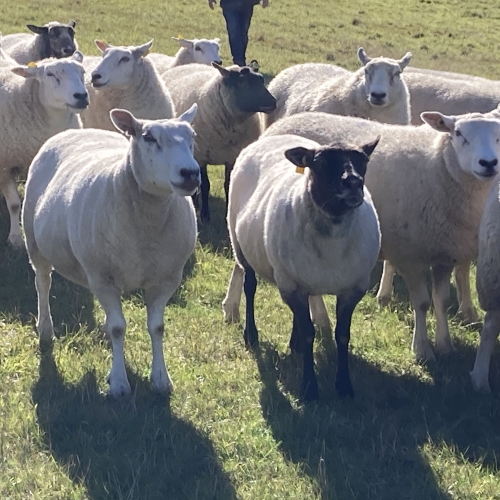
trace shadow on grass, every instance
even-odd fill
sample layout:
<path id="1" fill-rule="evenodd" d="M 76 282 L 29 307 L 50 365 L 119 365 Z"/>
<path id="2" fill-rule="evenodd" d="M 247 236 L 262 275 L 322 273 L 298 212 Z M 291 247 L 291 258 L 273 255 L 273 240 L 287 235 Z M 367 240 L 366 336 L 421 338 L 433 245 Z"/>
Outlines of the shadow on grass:
<path id="1" fill-rule="evenodd" d="M 226 257 L 230 256 L 230 243 L 226 220 L 226 211 L 225 200 L 219 197 L 210 197 L 209 203 L 211 214 L 211 219 L 209 223 L 202 223 L 198 220 L 198 227 L 199 233 L 198 237 L 201 244 L 203 246 L 209 250 Z"/>
<path id="2" fill-rule="evenodd" d="M 46 353 L 41 358 L 38 381 L 32 387 L 32 397 L 36 407 L 38 424 L 43 432 L 45 446 L 54 458 L 68 473 L 72 481 L 85 486 L 87 498 L 95 500 L 108 499 L 201 499 L 236 500 L 236 493 L 228 477 L 221 468 L 210 440 L 188 422 L 182 420 L 171 413 L 168 399 L 152 393 L 148 382 L 127 370 L 133 393 L 131 397 L 116 401 L 100 393 L 93 372 L 89 372 L 75 386 L 65 383 L 54 361 L 52 353 Z"/>
<path id="3" fill-rule="evenodd" d="M 458 344 L 456 353 L 448 359 L 441 360 L 432 368 L 436 384 L 427 384 L 413 377 L 386 373 L 359 357 L 351 356 L 351 372 L 356 399 L 340 400 L 335 392 L 336 357 L 333 342 L 325 341 L 316 356 L 321 401 L 298 409 L 293 407 L 281 391 L 298 394 L 301 374 L 301 361 L 293 355 L 280 354 L 269 344 L 263 342 L 256 356 L 261 378 L 264 386 L 260 397 L 263 414 L 284 457 L 293 463 L 300 464 L 305 472 L 318 482 L 322 499 L 440 499 L 452 499 L 451 495 L 437 483 L 436 476 L 422 451 L 422 446 L 429 442 L 440 448 L 444 442 L 458 460 L 478 461 L 493 473 L 499 472 L 496 458 L 500 453 L 500 402 L 498 394 L 490 397 L 474 394 L 468 376 L 475 353 L 470 347 Z M 500 377 L 498 362 L 491 370 L 491 379 Z"/>

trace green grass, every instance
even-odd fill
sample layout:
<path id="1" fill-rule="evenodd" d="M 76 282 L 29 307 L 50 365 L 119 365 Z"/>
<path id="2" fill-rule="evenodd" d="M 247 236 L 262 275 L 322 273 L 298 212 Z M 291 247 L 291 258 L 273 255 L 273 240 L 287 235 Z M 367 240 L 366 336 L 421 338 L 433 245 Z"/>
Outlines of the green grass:
<path id="1" fill-rule="evenodd" d="M 88 292 L 56 277 L 52 291 L 53 316 L 59 335 L 51 353 L 41 356 L 33 326 L 36 304 L 33 276 L 25 256 L 7 248 L 8 221 L 5 206 L 0 204 L 0 497 L 7 499 L 259 499 L 379 499 L 500 499 L 498 463 L 500 452 L 500 368 L 498 348 L 494 353 L 491 370 L 492 396 L 479 396 L 472 391 L 468 373 L 473 363 L 479 333 L 450 320 L 456 352 L 429 365 L 416 364 L 410 351 L 412 316 L 401 282 L 391 311 L 379 311 L 372 292 L 357 307 L 352 327 L 351 370 L 356 399 L 340 401 L 334 392 L 335 348 L 331 338 L 319 336 L 315 347 L 321 402 L 305 407 L 297 399 L 301 370 L 301 361 L 287 352 L 292 317 L 274 288 L 261 282 L 257 291 L 256 318 L 262 344 L 255 357 L 243 348 L 242 325 L 224 325 L 220 308 L 232 265 L 227 233 L 223 223 L 222 168 L 212 167 L 212 223 L 200 231 L 199 244 L 187 270 L 185 280 L 166 312 L 165 356 L 176 388 L 170 400 L 155 395 L 149 386 L 150 349 L 141 294 L 129 294 L 123 305 L 128 324 L 125 352 L 133 395 L 118 402 L 108 398 L 106 380 L 112 354 L 100 331 L 104 313 Z M 248 56 L 258 59 L 268 77 L 291 64 L 308 61 L 330 61 L 354 69 L 356 48 L 362 44 L 369 54 L 400 57 L 410 49 L 414 55 L 413 64 L 500 78 L 496 59 L 500 44 L 498 29 L 500 5 L 488 1 L 442 0 L 362 2 L 358 0 L 308 2 L 271 0 L 270 9 L 255 8 Z M 210 11 L 204 1 L 60 1 L 14 2 L 2 6 L 1 30 L 5 33 L 22 30 L 24 23 L 76 19 L 79 44 L 86 53 L 98 54 L 91 40 L 101 38 L 115 44 L 143 43 L 154 36 L 156 49 L 172 54 L 177 49 L 170 36 L 222 38 L 222 58 L 230 60 L 221 10 Z M 434 332 L 435 321 L 429 316 L 429 330 Z M 331 313 L 335 299 L 328 299 Z M 374 287 L 381 269 L 376 268 Z M 455 300 L 449 314 L 457 310 Z"/>

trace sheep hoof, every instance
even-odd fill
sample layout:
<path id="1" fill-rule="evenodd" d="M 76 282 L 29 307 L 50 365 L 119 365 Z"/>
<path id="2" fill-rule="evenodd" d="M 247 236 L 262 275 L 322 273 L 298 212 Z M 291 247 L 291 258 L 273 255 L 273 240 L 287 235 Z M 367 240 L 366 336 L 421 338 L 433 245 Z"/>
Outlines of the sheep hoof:
<path id="1" fill-rule="evenodd" d="M 254 350 L 258 348 L 259 343 L 258 338 L 258 333 L 256 329 L 254 329 L 246 328 L 245 326 L 243 338 L 244 337 L 245 346 Z"/>
<path id="2" fill-rule="evenodd" d="M 12 245 L 12 247 L 20 250 L 25 249 L 25 246 L 24 241 L 21 235 L 19 234 L 10 234 L 8 238 L 8 242 Z"/>
<path id="3" fill-rule="evenodd" d="M 306 403 L 310 402 L 319 401 L 319 392 L 317 382 L 315 378 L 308 381 L 303 381 L 302 385 L 301 394 L 301 400 Z"/>
<path id="4" fill-rule="evenodd" d="M 473 369 L 470 373 L 471 380 L 474 391 L 484 394 L 490 394 L 491 391 L 487 377 L 484 377 L 476 373 Z"/>
<path id="5" fill-rule="evenodd" d="M 435 361 L 435 355 L 429 343 L 424 347 L 426 348 L 413 349 L 417 363 L 418 362 Z"/>
<path id="6" fill-rule="evenodd" d="M 435 351 L 440 355 L 447 355 L 455 351 L 455 349 L 450 339 L 449 341 L 445 341 L 440 343 L 436 343 L 435 347 Z"/>
<path id="7" fill-rule="evenodd" d="M 385 308 L 388 307 L 391 301 L 391 296 L 387 296 L 383 295 L 385 296 L 377 296 L 377 300 L 379 305 L 381 308 Z"/>
<path id="8" fill-rule="evenodd" d="M 117 399 L 121 398 L 131 393 L 131 388 L 129 383 L 127 379 L 119 381 L 112 379 L 110 374 L 107 379 L 107 381 L 110 387 L 110 395 Z"/>
<path id="9" fill-rule="evenodd" d="M 474 308 L 469 308 L 462 310 L 458 309 L 457 316 L 460 321 L 463 325 L 468 325 L 480 322 L 480 320 L 479 316 Z"/>
<path id="10" fill-rule="evenodd" d="M 240 319 L 239 304 L 223 304 L 223 309 L 224 319 L 226 323 L 236 323 L 240 321 Z"/>
<path id="11" fill-rule="evenodd" d="M 337 376 L 336 380 L 335 385 L 336 390 L 340 398 L 344 398 L 349 396 L 354 399 L 354 392 L 349 376 L 345 377 Z"/>

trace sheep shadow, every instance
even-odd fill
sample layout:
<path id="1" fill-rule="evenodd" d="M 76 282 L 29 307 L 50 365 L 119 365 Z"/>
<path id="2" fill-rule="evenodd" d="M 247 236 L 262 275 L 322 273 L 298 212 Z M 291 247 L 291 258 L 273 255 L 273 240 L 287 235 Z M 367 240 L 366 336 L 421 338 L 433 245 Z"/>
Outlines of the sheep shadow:
<path id="1" fill-rule="evenodd" d="M 297 465 L 318 483 L 322 499 L 338 498 L 375 499 L 452 499 L 452 495 L 437 483 L 437 475 L 426 460 L 423 448 L 444 443 L 459 460 L 480 461 L 483 467 L 494 474 L 498 473 L 497 457 L 500 452 L 500 437 L 498 433 L 500 422 L 500 401 L 498 394 L 488 397 L 473 393 L 468 375 L 475 353 L 469 346 L 459 344 L 452 358 L 437 361 L 433 373 L 435 383 L 425 383 L 415 377 L 384 372 L 360 357 L 351 355 L 351 374 L 356 395 L 355 399 L 340 400 L 335 393 L 336 356 L 332 340 L 322 338 L 322 346 L 316 354 L 316 364 L 321 399 L 319 403 L 294 408 L 284 393 L 298 394 L 302 364 L 296 356 L 278 353 L 270 344 L 263 342 L 255 355 L 263 386 L 260 397 L 262 412 L 285 459 Z M 492 362 L 491 380 L 500 376 L 500 365 Z"/>
<path id="2" fill-rule="evenodd" d="M 39 378 L 32 388 L 32 398 L 36 408 L 36 417 L 43 436 L 43 445 L 75 484 L 84 486 L 87 498 L 96 500 L 134 498 L 152 500 L 170 498 L 235 500 L 237 496 L 228 476 L 221 468 L 211 441 L 190 423 L 178 417 L 171 412 L 168 399 L 152 393 L 148 382 L 127 370 L 134 395 L 120 400 L 114 400 L 99 391 L 94 372 L 89 372 L 75 385 L 68 384 L 63 379 L 57 367 L 52 352 L 47 352 L 40 359 Z"/>

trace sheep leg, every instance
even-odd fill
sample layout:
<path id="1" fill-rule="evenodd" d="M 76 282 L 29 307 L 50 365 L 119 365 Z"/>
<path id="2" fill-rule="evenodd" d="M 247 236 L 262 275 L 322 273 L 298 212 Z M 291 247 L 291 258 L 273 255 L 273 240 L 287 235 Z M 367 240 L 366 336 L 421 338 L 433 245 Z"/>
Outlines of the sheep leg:
<path id="1" fill-rule="evenodd" d="M 498 337 L 500 329 L 500 309 L 493 311 L 488 311 L 486 314 L 478 348 L 473 369 L 470 373 L 473 386 L 476 391 L 484 393 L 490 393 L 490 388 L 488 378 L 491 355 L 495 345 L 496 339 Z"/>
<path id="2" fill-rule="evenodd" d="M 353 312 L 355 308 L 365 294 L 363 290 L 355 289 L 348 294 L 342 294 L 337 297 L 335 337 L 337 346 L 338 366 L 336 381 L 335 386 L 340 397 L 345 397 L 347 396 L 354 397 L 354 393 L 351 382 L 350 377 L 348 359 L 348 352 L 350 337 L 350 330 Z"/>
<path id="3" fill-rule="evenodd" d="M 47 262 L 42 263 L 37 260 L 35 267 L 35 285 L 37 293 L 38 306 L 37 331 L 39 335 L 40 347 L 42 350 L 50 347 L 54 333 L 50 307 L 49 296 L 51 285 L 51 278 L 52 266 Z"/>
<path id="4" fill-rule="evenodd" d="M 470 282 L 470 262 L 458 265 L 455 268 L 455 277 L 459 306 L 457 314 L 464 324 L 469 324 L 479 322 L 479 317 L 472 301 Z"/>
<path id="5" fill-rule="evenodd" d="M 202 222 L 210 222 L 210 213 L 208 201 L 209 201 L 210 183 L 208 176 L 207 165 L 205 164 L 200 166 L 201 176 L 201 204 L 200 217 Z"/>
<path id="6" fill-rule="evenodd" d="M 164 313 L 166 305 L 176 289 L 180 280 L 174 281 L 165 281 L 161 286 L 151 287 L 145 291 L 145 300 L 147 312 L 147 321 L 148 331 L 150 335 L 152 348 L 152 365 L 150 378 L 154 389 L 160 393 L 169 394 L 173 391 L 173 385 L 168 372 L 165 362 L 163 348 L 164 324 Z"/>
<path id="7" fill-rule="evenodd" d="M 309 308 L 308 295 L 297 290 L 290 293 L 279 290 L 284 301 L 292 311 L 294 318 L 294 330 L 299 339 L 297 342 L 301 346 L 301 350 L 303 357 L 303 375 L 301 391 L 301 398 L 305 401 L 317 400 L 319 397 L 318 386 L 314 368 L 313 347 L 315 335 L 315 331 L 314 326 L 311 320 Z"/>
<path id="8" fill-rule="evenodd" d="M 238 322 L 240 319 L 240 315 L 239 308 L 241 300 L 241 295 L 243 286 L 244 274 L 244 270 L 239 265 L 235 263 L 230 279 L 226 295 L 222 303 L 224 316 L 225 321 L 229 323 Z"/>
<path id="9" fill-rule="evenodd" d="M 120 292 L 116 289 L 107 285 L 93 282 L 89 280 L 90 288 L 100 303 L 104 310 L 105 314 L 105 330 L 111 340 L 112 346 L 112 367 L 108 377 L 108 381 L 110 388 L 110 394 L 114 397 L 120 397 L 130 393 L 131 389 L 126 373 L 123 347 L 126 327 L 126 322 L 123 315 L 120 297 Z"/>
<path id="10" fill-rule="evenodd" d="M 255 272 L 252 267 L 246 265 L 244 275 L 244 285 L 243 285 L 246 301 L 246 309 L 244 333 L 244 337 L 245 345 L 251 347 L 256 347 L 258 343 L 258 333 L 255 322 L 254 313 L 254 299 L 256 291 L 257 283 Z"/>
<path id="11" fill-rule="evenodd" d="M 224 187 L 226 202 L 226 214 L 227 214 L 229 199 L 229 194 L 230 176 L 232 171 L 234 167 L 234 162 L 225 162 L 225 172 Z"/>
<path id="12" fill-rule="evenodd" d="M 22 238 L 20 226 L 20 217 L 21 201 L 17 190 L 15 181 L 12 177 L 8 177 L 2 187 L 2 191 L 5 197 L 10 217 L 10 230 L 8 238 L 9 243 L 14 247 L 19 248 L 24 248 L 24 242 Z"/>
<path id="13" fill-rule="evenodd" d="M 436 334 L 435 341 L 436 351 L 442 354 L 446 354 L 452 351 L 453 347 L 449 332 L 447 316 L 447 310 L 449 306 L 450 298 L 450 284 L 451 274 L 453 270 L 452 266 L 437 265 L 432 267 L 432 296 L 436 318 Z"/>
<path id="14" fill-rule="evenodd" d="M 390 303 L 392 294 L 393 280 L 396 270 L 394 266 L 388 261 L 384 259 L 383 266 L 383 271 L 379 288 L 377 295 L 377 301 L 381 307 L 386 307 Z"/>
<path id="15" fill-rule="evenodd" d="M 434 360 L 435 358 L 427 335 L 426 316 L 427 312 L 430 306 L 430 300 L 426 282 L 426 272 L 402 275 L 409 290 L 410 298 L 414 312 L 414 328 L 412 344 L 412 350 L 415 354 L 416 360 Z"/>
<path id="16" fill-rule="evenodd" d="M 309 303 L 311 318 L 314 324 L 321 330 L 327 333 L 331 331 L 331 325 L 326 307 L 322 295 L 312 296 L 312 294 L 309 298 Z"/>

